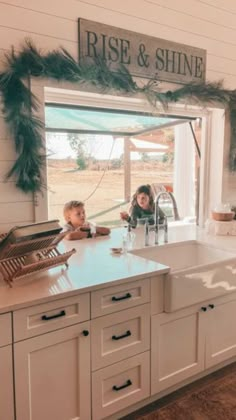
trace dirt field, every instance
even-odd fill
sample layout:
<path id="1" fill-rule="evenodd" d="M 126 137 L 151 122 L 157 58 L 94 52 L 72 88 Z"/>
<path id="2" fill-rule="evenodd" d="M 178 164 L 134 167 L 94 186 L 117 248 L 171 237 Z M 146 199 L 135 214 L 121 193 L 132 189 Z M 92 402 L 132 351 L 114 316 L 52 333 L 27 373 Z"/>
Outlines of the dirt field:
<path id="1" fill-rule="evenodd" d="M 120 211 L 128 208 L 128 204 L 121 207 L 124 195 L 124 174 L 123 169 L 111 170 L 106 171 L 98 188 L 97 185 L 103 174 L 103 170 L 91 170 L 77 171 L 76 164 L 73 160 L 55 160 L 49 159 L 48 164 L 49 205 L 49 218 L 59 218 L 61 223 L 64 224 L 62 212 L 63 206 L 65 202 L 73 199 L 85 201 L 86 205 L 86 211 L 88 219 L 92 219 L 94 215 L 115 206 L 121 206 L 108 213 L 100 216 L 96 216 L 93 220 L 101 224 L 115 225 L 119 219 L 119 215 Z M 171 165 L 160 162 L 150 163 L 132 161 L 131 168 L 131 192 L 133 193 L 139 185 L 149 183 L 172 183 L 173 169 Z"/>

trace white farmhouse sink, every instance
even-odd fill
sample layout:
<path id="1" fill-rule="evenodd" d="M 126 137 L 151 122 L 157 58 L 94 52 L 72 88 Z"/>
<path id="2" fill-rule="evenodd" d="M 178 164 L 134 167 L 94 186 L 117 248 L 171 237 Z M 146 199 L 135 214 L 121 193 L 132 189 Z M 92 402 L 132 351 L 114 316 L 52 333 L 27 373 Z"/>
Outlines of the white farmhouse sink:
<path id="1" fill-rule="evenodd" d="M 230 252 L 216 247 L 209 244 L 194 240 L 157 246 L 131 251 L 132 255 L 133 254 L 149 260 L 155 261 L 170 267 L 170 272 L 166 276 L 164 285 L 165 295 L 165 311 L 170 312 L 200 302 L 231 292 L 236 291 L 236 253 Z"/>
<path id="2" fill-rule="evenodd" d="M 154 261 L 161 263 L 170 267 L 171 271 L 182 270 L 191 267 L 196 267 L 211 263 L 218 262 L 219 260 L 223 260 L 235 257 L 236 259 L 236 253 L 234 254 L 194 240 L 190 240 L 192 241 L 188 241 L 145 248 L 131 251 L 132 254 Z"/>

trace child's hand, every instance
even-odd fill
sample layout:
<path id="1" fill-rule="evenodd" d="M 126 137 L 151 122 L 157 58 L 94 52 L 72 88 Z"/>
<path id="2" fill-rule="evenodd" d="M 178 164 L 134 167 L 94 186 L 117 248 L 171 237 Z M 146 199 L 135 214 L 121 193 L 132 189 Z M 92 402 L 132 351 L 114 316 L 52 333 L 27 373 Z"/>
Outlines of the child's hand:
<path id="1" fill-rule="evenodd" d="M 84 239 L 88 237 L 88 232 L 86 231 L 82 231 L 81 229 L 77 229 L 77 230 L 69 232 L 68 233 L 65 237 L 65 239 L 70 240 L 77 240 Z"/>
<path id="2" fill-rule="evenodd" d="M 106 227 L 97 226 L 96 228 L 96 232 L 95 236 L 105 235 L 109 235 L 110 233 L 110 229 Z"/>
<path id="3" fill-rule="evenodd" d="M 83 225 L 77 229 L 83 232 L 88 232 L 90 229 L 90 225 L 89 224 L 85 224 Z"/>
<path id="4" fill-rule="evenodd" d="M 121 212 L 120 211 L 120 215 L 121 219 L 127 221 L 129 217 L 129 214 L 125 211 Z"/>

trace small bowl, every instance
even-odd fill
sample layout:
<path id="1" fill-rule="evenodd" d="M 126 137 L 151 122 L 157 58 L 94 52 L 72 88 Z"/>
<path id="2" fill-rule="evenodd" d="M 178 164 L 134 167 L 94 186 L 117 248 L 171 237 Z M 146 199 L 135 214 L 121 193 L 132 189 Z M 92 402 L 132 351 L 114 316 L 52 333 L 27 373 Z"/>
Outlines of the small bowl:
<path id="1" fill-rule="evenodd" d="M 123 251 L 124 250 L 120 247 L 112 247 L 114 248 L 110 248 L 112 253 L 115 254 L 121 254 Z"/>
<path id="2" fill-rule="evenodd" d="M 212 219 L 218 221 L 232 221 L 235 215 L 235 211 L 234 213 L 233 211 L 224 213 L 222 212 L 218 212 L 212 211 Z"/>

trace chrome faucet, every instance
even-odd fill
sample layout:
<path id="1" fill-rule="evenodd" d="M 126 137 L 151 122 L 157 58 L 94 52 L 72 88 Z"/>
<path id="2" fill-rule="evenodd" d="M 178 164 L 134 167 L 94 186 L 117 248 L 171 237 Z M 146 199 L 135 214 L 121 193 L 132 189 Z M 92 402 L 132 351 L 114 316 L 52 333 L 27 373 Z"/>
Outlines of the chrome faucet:
<path id="1" fill-rule="evenodd" d="M 162 226 L 163 226 L 164 230 L 164 242 L 167 243 L 168 241 L 168 225 L 167 218 L 168 217 L 164 216 L 164 222 L 161 226 L 158 222 L 159 218 L 159 212 L 158 210 L 157 222 L 155 220 L 155 224 L 151 226 L 149 224 L 149 220 L 147 219 L 146 218 L 144 227 L 145 239 L 145 246 L 149 246 L 149 232 L 151 231 L 155 231 L 155 244 L 157 244 L 159 243 L 158 239 L 159 233 L 159 227 Z"/>
<path id="2" fill-rule="evenodd" d="M 173 204 L 173 208 L 174 207 L 174 203 L 173 202 L 172 197 L 169 192 L 163 191 L 156 195 L 154 203 L 155 205 L 155 217 L 154 221 L 155 221 L 154 227 L 155 231 L 155 244 L 158 244 L 159 242 L 159 230 L 160 226 L 159 221 L 160 217 L 159 210 L 159 201 L 162 195 L 164 194 L 169 196 Z M 162 225 L 164 229 L 164 242 L 167 243 L 168 241 L 168 225 L 167 216 L 164 216 L 164 222 Z"/>
<path id="3" fill-rule="evenodd" d="M 149 232 L 153 230 L 155 231 L 155 244 L 157 245 L 159 242 L 159 232 L 160 226 L 162 226 L 164 230 L 164 243 L 168 243 L 168 222 L 166 214 L 164 217 L 164 223 L 162 224 L 159 223 L 160 219 L 159 205 L 159 201 L 162 195 L 167 195 L 172 203 L 173 207 L 174 219 L 176 220 L 180 220 L 180 218 L 178 212 L 176 201 L 172 193 L 167 191 L 160 191 L 156 196 L 154 202 L 155 207 L 154 212 L 154 226 L 150 226 L 148 222 L 148 219 L 145 220 L 145 225 L 144 229 L 145 235 L 145 246 L 149 246 Z"/>

